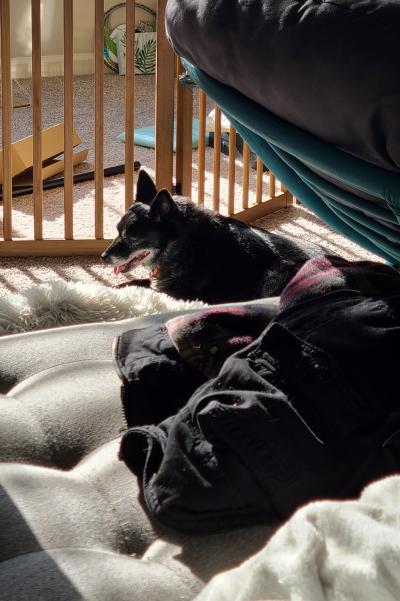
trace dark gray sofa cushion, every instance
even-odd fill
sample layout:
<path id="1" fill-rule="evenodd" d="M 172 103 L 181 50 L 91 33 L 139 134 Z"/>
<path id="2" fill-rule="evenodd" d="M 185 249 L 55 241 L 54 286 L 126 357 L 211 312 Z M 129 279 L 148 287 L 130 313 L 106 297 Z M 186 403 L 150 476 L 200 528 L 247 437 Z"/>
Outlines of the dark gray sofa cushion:
<path id="1" fill-rule="evenodd" d="M 400 167 L 400 53 L 397 48 L 400 35 L 400 5 L 398 0 L 341 0 L 336 2 L 328 0 L 169 0 L 167 8 L 167 26 L 170 39 L 177 53 L 218 80 L 238 90 L 264 107 L 293 124 L 358 157 L 387 169 L 397 171 Z"/>

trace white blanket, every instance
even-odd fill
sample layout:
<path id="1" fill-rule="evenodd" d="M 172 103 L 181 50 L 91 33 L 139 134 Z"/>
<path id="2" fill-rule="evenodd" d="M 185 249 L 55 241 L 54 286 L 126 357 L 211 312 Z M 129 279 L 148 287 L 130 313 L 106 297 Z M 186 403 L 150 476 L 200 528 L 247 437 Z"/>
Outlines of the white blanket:
<path id="1" fill-rule="evenodd" d="M 165 312 L 205 307 L 205 303 L 179 301 L 156 291 L 136 286 L 115 289 L 99 284 L 68 283 L 63 281 L 57 281 L 40 284 L 18 294 L 11 294 L 0 298 L 0 335 L 12 334 L 39 329 L 43 329 L 89 322 L 111 321 Z"/>
<path id="2" fill-rule="evenodd" d="M 318 502 L 312 503 L 299 510 L 271 539 L 265 548 L 237 568 L 216 576 L 203 590 L 195 601 L 252 601 L 271 600 L 306 601 L 400 601 L 400 476 L 380 480 L 366 488 L 358 501 L 350 502 Z"/>

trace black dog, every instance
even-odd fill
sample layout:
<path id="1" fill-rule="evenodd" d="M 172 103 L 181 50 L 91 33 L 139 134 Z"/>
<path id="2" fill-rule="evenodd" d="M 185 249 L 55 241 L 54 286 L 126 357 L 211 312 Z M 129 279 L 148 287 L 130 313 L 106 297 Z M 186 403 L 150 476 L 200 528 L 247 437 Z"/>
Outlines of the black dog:
<path id="1" fill-rule="evenodd" d="M 179 299 L 198 299 L 210 303 L 234 302 L 278 295 L 300 267 L 310 258 L 330 254 L 317 245 L 272 233 L 242 223 L 234 219 L 221 216 L 196 205 L 188 199 L 174 198 L 165 189 L 158 192 L 149 175 L 143 169 L 138 176 L 136 200 L 117 225 L 118 235 L 101 256 L 106 263 L 114 265 L 114 273 L 124 273 L 141 264 L 151 267 L 154 286 L 157 290 Z M 150 285 L 152 280 L 134 280 L 131 284 Z"/>

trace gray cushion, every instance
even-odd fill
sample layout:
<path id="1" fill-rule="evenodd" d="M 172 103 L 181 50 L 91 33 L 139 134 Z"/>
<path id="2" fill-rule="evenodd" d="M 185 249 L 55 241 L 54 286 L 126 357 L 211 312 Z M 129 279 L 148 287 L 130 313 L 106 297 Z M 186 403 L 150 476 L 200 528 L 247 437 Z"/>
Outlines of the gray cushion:
<path id="1" fill-rule="evenodd" d="M 398 48 L 400 29 L 400 3 L 395 0 L 231 0 L 169 0 L 166 12 L 167 31 L 175 51 L 214 78 L 237 90 L 276 115 L 355 156 L 384 168 L 398 172 L 400 168 L 400 55 Z"/>
<path id="2" fill-rule="evenodd" d="M 114 323 L 86 325 L 0 338 L 0 384 L 4 395 L 0 397 L 0 539 L 0 601 L 40 600 L 135 601 L 190 600 L 213 574 L 236 564 L 260 548 L 269 537 L 269 525 L 204 537 L 185 536 L 153 524 L 138 501 L 139 488 L 135 478 L 117 457 L 120 431 L 124 426 L 120 407 L 119 380 L 112 365 L 111 350 L 114 336 L 124 330 L 162 322 L 170 316 L 163 315 Z"/>

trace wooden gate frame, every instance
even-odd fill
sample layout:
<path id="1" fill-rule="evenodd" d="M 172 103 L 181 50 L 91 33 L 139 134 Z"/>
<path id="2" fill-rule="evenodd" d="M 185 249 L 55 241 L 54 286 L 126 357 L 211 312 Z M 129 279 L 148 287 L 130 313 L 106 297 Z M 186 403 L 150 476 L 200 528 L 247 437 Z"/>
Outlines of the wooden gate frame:
<path id="1" fill-rule="evenodd" d="M 3 159 L 3 237 L 0 241 L 0 256 L 52 256 L 99 255 L 110 241 L 104 238 L 104 91 L 103 34 L 104 0 L 95 0 L 95 210 L 94 237 L 90 239 L 74 239 L 73 188 L 73 0 L 63 0 L 64 18 L 64 151 L 65 161 L 64 184 L 64 239 L 43 239 L 43 187 L 41 175 L 42 164 L 41 73 L 41 21 L 40 0 L 31 0 L 32 34 L 32 107 L 33 151 L 33 206 L 34 236 L 32 240 L 12 239 L 12 105 L 10 11 L 10 0 L 0 0 L 1 70 Z M 157 0 L 156 114 L 156 147 L 155 151 L 156 183 L 158 188 L 173 189 L 173 128 L 175 112 L 174 102 L 176 97 L 176 162 L 175 176 L 177 193 L 190 196 L 192 188 L 192 132 L 193 94 L 191 89 L 181 85 L 178 78 L 182 68 L 166 38 L 164 20 L 167 0 Z M 291 204 L 294 198 L 281 186 L 277 194 L 274 174 L 269 174 L 269 195 L 263 199 L 263 167 L 261 161 L 257 160 L 257 205 L 248 208 L 250 148 L 244 144 L 243 161 L 243 187 L 242 210 L 235 214 L 234 203 L 236 132 L 231 126 L 229 141 L 229 167 L 228 214 L 244 221 L 251 221 Z M 126 29 L 127 33 L 125 91 L 125 207 L 130 206 L 134 188 L 134 127 L 135 69 L 134 58 L 135 0 L 126 0 Z M 206 109 L 206 95 L 200 90 L 198 169 L 198 204 L 204 204 Z M 220 210 L 221 126 L 221 111 L 216 106 L 213 187 L 213 209 Z"/>

